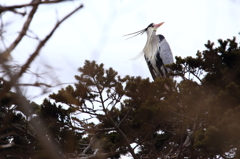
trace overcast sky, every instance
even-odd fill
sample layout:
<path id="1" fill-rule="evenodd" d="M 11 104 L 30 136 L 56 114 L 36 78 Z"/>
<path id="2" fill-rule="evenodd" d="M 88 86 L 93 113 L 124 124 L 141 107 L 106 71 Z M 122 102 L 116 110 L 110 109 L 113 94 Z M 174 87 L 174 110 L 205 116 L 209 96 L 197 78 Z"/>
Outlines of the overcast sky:
<path id="1" fill-rule="evenodd" d="M 59 81 L 63 83 L 70 83 L 75 82 L 74 75 L 78 74 L 77 68 L 82 67 L 85 60 L 96 60 L 99 64 L 104 63 L 106 68 L 112 67 L 115 70 L 122 76 L 128 75 L 133 76 L 140 76 L 144 78 L 148 77 L 152 80 L 147 66 L 143 58 L 136 60 L 130 60 L 143 50 L 146 39 L 146 35 L 142 35 L 128 40 L 122 36 L 126 34 L 140 30 L 147 27 L 151 22 L 155 23 L 166 22 L 158 30 L 158 34 L 163 34 L 169 43 L 174 56 L 195 56 L 198 50 L 205 50 L 204 44 L 209 40 L 213 41 L 217 45 L 217 38 L 227 39 L 236 36 L 239 43 L 240 21 L 240 0 L 139 0 L 79 0 L 75 2 L 70 2 L 53 5 L 45 5 L 40 7 L 30 27 L 31 31 L 40 38 L 44 38 L 54 25 L 56 21 L 82 3 L 84 7 L 63 23 L 46 45 L 38 58 L 31 66 L 31 70 L 47 74 L 42 74 L 42 81 L 50 84 Z M 20 64 L 24 63 L 37 45 L 37 41 L 25 37 L 21 44 L 16 48 L 12 54 L 15 63 Z M 3 16 L 5 22 L 11 22 L 7 27 L 7 32 L 5 38 L 6 45 L 10 44 L 16 36 L 22 25 L 23 18 L 9 13 Z M 0 4 L 5 5 L 20 4 L 30 2 L 30 0 L 1 0 Z M 27 92 L 30 99 L 37 100 L 32 98 L 40 92 L 30 88 Z M 35 81 L 36 77 L 29 77 L 24 78 L 25 82 Z M 51 91 L 59 90 L 59 86 Z M 4 47 L 1 43 L 0 48 Z"/>

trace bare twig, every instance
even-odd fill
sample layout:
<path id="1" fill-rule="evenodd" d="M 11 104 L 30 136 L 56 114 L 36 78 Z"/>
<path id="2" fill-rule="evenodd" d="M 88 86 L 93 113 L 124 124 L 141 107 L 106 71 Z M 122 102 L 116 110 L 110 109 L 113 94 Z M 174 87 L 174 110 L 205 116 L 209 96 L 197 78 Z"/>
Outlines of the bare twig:
<path id="1" fill-rule="evenodd" d="M 73 0 L 51 0 L 37 1 L 33 1 L 35 0 L 31 1 L 30 3 L 18 5 L 6 6 L 0 6 L 0 13 L 7 11 L 13 11 L 15 9 L 27 7 L 31 6 L 35 6 L 41 4 L 53 4 L 61 2 L 71 1 Z"/>
<path id="2" fill-rule="evenodd" d="M 95 141 L 95 138 L 93 136 L 90 140 L 89 144 L 87 146 L 82 153 L 82 155 L 85 155 Z"/>
<path id="3" fill-rule="evenodd" d="M 195 71 L 189 71 L 192 75 L 198 79 L 201 83 L 202 85 L 202 80 L 198 77 L 200 76 L 198 76 L 193 72 Z"/>
<path id="4" fill-rule="evenodd" d="M 23 74 L 24 73 L 25 73 L 27 69 L 39 53 L 42 48 L 51 37 L 56 30 L 60 25 L 60 24 L 68 18 L 73 14 L 83 7 L 82 3 L 80 6 L 79 6 L 67 15 L 60 21 L 56 23 L 56 24 L 50 33 L 46 36 L 44 40 L 40 41 L 40 42 L 33 54 L 29 57 L 27 61 L 22 67 L 18 73 L 11 78 L 11 80 L 4 88 L 1 92 L 0 95 L 0 99 L 4 93 L 4 92 L 8 92 L 10 89 L 17 81 Z M 9 67 L 8 69 L 6 65 L 2 65 L 4 66 L 6 71 L 9 71 Z M 19 44 L 18 38 L 15 40 L 17 44 L 18 42 Z M 13 47 L 17 46 L 14 43 Z M 8 53 L 8 51 L 4 52 L 7 53 Z M 35 11 L 32 13 L 35 13 L 36 9 Z M 23 37 L 19 37 L 20 39 Z M 25 32 L 24 33 L 25 35 Z"/>
<path id="5" fill-rule="evenodd" d="M 54 85 L 52 85 L 40 82 L 36 82 L 34 83 L 18 83 L 15 85 L 20 86 L 32 86 L 36 87 L 43 86 L 50 88 L 57 87 L 59 86 L 69 84 L 67 85 L 72 84 L 74 83 L 61 83 Z"/>
<path id="6" fill-rule="evenodd" d="M 21 77 L 22 75 L 30 65 L 35 58 L 39 53 L 42 48 L 45 44 L 51 37 L 56 30 L 60 25 L 60 24 L 68 18 L 73 14 L 83 7 L 82 3 L 80 6 L 79 6 L 67 15 L 60 21 L 57 23 L 50 33 L 46 36 L 44 40 L 40 41 L 40 42 L 34 53 L 33 53 L 27 61 L 23 66 L 19 72 L 17 76 L 17 78 Z"/>
<path id="7" fill-rule="evenodd" d="M 19 43 L 22 39 L 24 35 L 26 35 L 27 30 L 28 30 L 30 24 L 35 13 L 37 11 L 38 5 L 34 5 L 30 13 L 29 14 L 27 19 L 24 24 L 22 29 L 21 30 L 21 31 L 18 36 L 14 41 L 2 54 L 3 57 L 9 57 L 10 55 L 10 54 Z"/>
<path id="8" fill-rule="evenodd" d="M 23 16 L 27 15 L 26 14 L 26 12 L 19 12 L 17 11 L 13 8 L 6 7 L 0 6 L 0 14 L 4 12 L 9 11 L 14 13 L 19 14 Z"/>
<path id="9" fill-rule="evenodd" d="M 35 87 L 44 86 L 49 88 L 53 86 L 50 85 L 45 83 L 38 82 L 34 82 L 36 83 L 19 83 L 15 85 L 20 86 L 34 86 Z"/>

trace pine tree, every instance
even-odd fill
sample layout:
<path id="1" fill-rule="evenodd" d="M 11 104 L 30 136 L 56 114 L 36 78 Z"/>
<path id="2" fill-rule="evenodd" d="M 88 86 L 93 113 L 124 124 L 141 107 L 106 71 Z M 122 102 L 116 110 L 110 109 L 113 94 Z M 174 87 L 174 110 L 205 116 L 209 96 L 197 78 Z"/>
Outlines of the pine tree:
<path id="1" fill-rule="evenodd" d="M 176 63 L 169 66 L 173 71 L 173 75 L 182 77 L 181 81 L 177 83 L 170 79 L 164 79 L 160 78 L 153 82 L 139 77 L 131 77 L 127 76 L 123 78 L 117 76 L 117 72 L 111 68 L 107 70 L 103 69 L 103 64 L 98 65 L 95 61 L 86 61 L 84 67 L 79 69 L 80 76 L 75 76 L 77 80 L 75 87 L 69 86 L 65 89 L 60 90 L 58 93 L 49 96 L 57 102 L 64 103 L 77 112 L 88 114 L 89 119 L 98 119 L 95 123 L 89 122 L 87 119 L 81 120 L 74 118 L 85 131 L 89 139 L 89 144 L 85 150 L 87 150 L 92 153 L 97 150 L 99 155 L 111 156 L 129 153 L 135 158 L 155 158 L 159 157 L 178 158 L 215 158 L 218 156 L 229 158 L 238 156 L 239 138 L 237 133 L 239 129 L 239 116 L 238 118 L 240 100 L 239 81 L 240 73 L 239 60 L 240 50 L 234 38 L 223 41 L 219 40 L 220 47 L 214 48 L 214 44 L 209 41 L 206 45 L 207 49 L 202 52 L 198 51 L 195 57 L 185 57 L 187 58 L 176 57 Z M 167 84 L 171 89 L 167 91 L 164 85 Z M 85 152 L 81 155 L 86 155 Z"/>
<path id="2" fill-rule="evenodd" d="M 75 85 L 70 85 L 49 96 L 41 105 L 31 104 L 35 109 L 29 114 L 20 109 L 20 104 L 16 99 L 8 97 L 2 99 L 0 121 L 1 145 L 8 144 L 13 140 L 15 145 L 11 145 L 8 149 L 0 149 L 1 153 L 6 156 L 10 154 L 13 159 L 19 156 L 39 158 L 48 158 L 40 142 L 34 134 L 34 130 L 28 121 L 34 120 L 45 125 L 44 132 L 50 142 L 57 142 L 62 157 L 75 158 L 80 157 L 84 159 L 109 158 L 114 159 L 127 154 L 135 159 L 144 158 L 171 158 L 180 159 L 187 158 L 191 159 L 202 158 L 239 158 L 240 137 L 238 133 L 240 129 L 240 66 L 240 48 L 234 39 L 219 40 L 220 46 L 216 47 L 210 41 L 205 45 L 207 49 L 201 52 L 197 52 L 196 57 L 176 58 L 175 64 L 169 65 L 173 76 L 183 78 L 176 81 L 166 78 L 159 78 L 152 82 L 148 79 L 127 76 L 122 78 L 112 68 L 104 69 L 104 64 L 98 64 L 94 61 L 85 61 L 85 65 L 79 69 L 79 75 L 75 75 L 76 81 Z M 14 93 L 9 92 L 13 98 Z"/>

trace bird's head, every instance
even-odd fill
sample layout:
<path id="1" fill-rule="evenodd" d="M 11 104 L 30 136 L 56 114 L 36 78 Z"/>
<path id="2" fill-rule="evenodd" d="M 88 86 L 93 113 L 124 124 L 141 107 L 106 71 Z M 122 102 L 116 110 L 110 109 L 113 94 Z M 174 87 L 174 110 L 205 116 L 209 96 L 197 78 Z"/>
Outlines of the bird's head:
<path id="1" fill-rule="evenodd" d="M 146 32 L 148 36 L 149 35 L 152 35 L 153 32 L 156 32 L 159 27 L 163 24 L 165 23 L 163 22 L 162 22 L 158 24 L 150 23 L 152 24 L 148 25 L 148 27 L 139 31 L 125 35 L 124 36 L 134 35 L 128 38 L 128 39 L 136 36 L 141 34 L 141 35 Z"/>
<path id="2" fill-rule="evenodd" d="M 146 32 L 150 32 L 155 31 L 156 33 L 157 29 L 165 22 L 163 22 L 158 24 L 151 23 L 145 30 Z"/>

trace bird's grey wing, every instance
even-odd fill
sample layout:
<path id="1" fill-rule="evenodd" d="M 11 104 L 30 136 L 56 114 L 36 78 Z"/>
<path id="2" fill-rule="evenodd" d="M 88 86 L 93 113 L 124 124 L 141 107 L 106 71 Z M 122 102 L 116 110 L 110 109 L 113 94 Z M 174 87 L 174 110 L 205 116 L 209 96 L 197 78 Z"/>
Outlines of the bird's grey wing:
<path id="1" fill-rule="evenodd" d="M 152 76 L 153 80 L 155 80 L 157 76 L 156 75 L 155 71 L 150 61 L 144 56 L 147 63 L 149 69 Z"/>
<path id="2" fill-rule="evenodd" d="M 164 65 L 168 64 L 172 64 L 173 62 L 173 57 L 171 49 L 168 43 L 163 35 L 158 35 L 159 39 L 159 44 L 160 56 Z"/>

